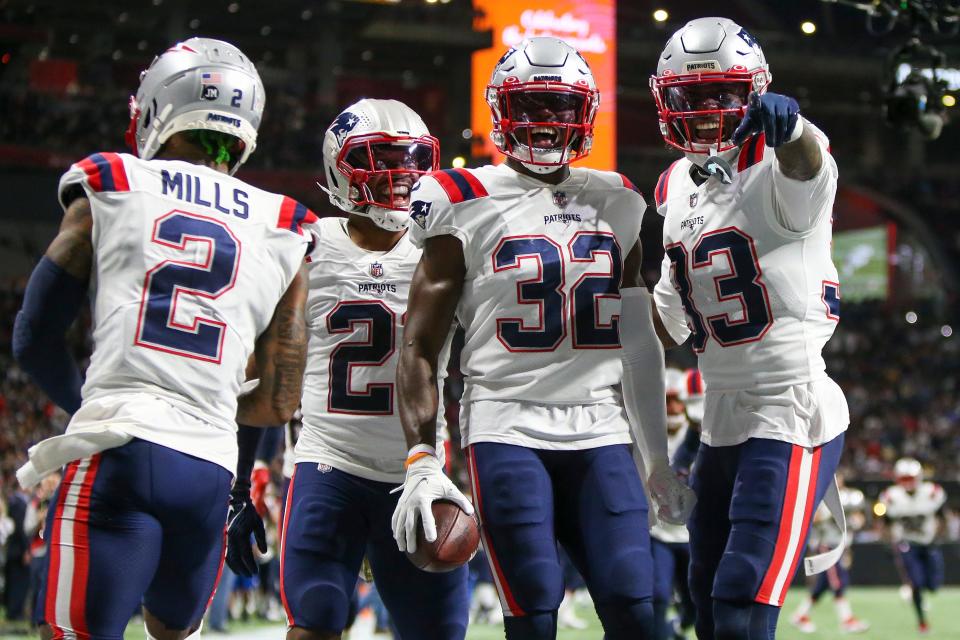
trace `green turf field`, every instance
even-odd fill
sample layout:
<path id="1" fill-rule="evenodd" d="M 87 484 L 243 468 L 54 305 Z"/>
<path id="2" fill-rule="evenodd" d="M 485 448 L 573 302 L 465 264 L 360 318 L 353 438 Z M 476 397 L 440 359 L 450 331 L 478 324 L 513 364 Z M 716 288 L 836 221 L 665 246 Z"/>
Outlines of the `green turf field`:
<path id="1" fill-rule="evenodd" d="M 872 640 L 900 640 L 923 637 L 932 640 L 960 639 L 960 618 L 956 615 L 960 605 L 960 588 L 944 589 L 930 599 L 928 618 L 932 631 L 924 637 L 918 634 L 911 604 L 901 599 L 896 589 L 884 588 L 873 589 L 862 588 L 851 591 L 849 595 L 855 614 L 872 625 L 870 630 L 860 636 Z M 822 601 L 814 610 L 812 618 L 819 628 L 815 634 L 801 634 L 788 623 L 787 618 L 803 592 L 793 589 L 786 602 L 777 637 L 783 640 L 817 639 L 832 640 L 851 637 L 838 631 L 832 603 L 829 599 Z M 261 622 L 249 625 L 234 624 L 230 634 L 203 633 L 204 637 L 210 639 L 258 640 L 283 639 L 284 627 Z M 598 640 L 603 636 L 593 611 L 585 608 L 578 613 L 592 624 L 587 630 L 578 631 L 561 630 L 557 640 Z M 488 625 L 474 625 L 469 631 L 467 640 L 503 640 L 502 628 Z M 142 640 L 144 636 L 142 625 L 130 626 L 125 637 L 131 640 Z M 26 630 L 21 628 L 20 633 L 12 634 L 0 633 L 0 640 L 24 638 Z M 386 636 L 372 636 L 377 640 L 385 640 Z M 368 635 L 355 640 L 367 640 Z"/>

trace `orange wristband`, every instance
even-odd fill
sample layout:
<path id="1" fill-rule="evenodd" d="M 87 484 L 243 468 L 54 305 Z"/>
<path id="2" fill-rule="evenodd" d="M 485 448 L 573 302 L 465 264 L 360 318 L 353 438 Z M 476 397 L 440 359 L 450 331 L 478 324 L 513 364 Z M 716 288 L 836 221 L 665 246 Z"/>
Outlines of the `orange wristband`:
<path id="1" fill-rule="evenodd" d="M 431 456 L 432 454 L 422 451 L 409 456 L 406 460 L 404 464 L 405 469 L 409 467 L 410 465 L 423 458 Z"/>

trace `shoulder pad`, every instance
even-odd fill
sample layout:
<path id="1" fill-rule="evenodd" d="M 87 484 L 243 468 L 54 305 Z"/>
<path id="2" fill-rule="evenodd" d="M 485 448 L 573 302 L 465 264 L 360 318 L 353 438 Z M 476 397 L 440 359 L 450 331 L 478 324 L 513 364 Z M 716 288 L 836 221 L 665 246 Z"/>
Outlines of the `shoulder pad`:
<path id="1" fill-rule="evenodd" d="M 666 202 L 668 195 L 669 180 L 672 173 L 676 166 L 681 161 L 678 159 L 673 162 L 666 170 L 661 173 L 657 181 L 654 193 L 655 204 L 659 212 L 664 215 L 666 211 L 659 211 L 660 207 Z"/>

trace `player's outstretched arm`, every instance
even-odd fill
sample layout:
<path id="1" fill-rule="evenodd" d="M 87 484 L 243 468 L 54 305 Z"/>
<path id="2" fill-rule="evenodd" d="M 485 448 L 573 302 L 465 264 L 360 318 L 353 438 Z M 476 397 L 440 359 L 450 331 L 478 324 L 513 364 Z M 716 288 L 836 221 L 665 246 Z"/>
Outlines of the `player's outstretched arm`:
<path id="1" fill-rule="evenodd" d="M 657 515 L 666 521 L 677 524 L 686 523 L 696 499 L 689 488 L 679 480 L 669 464 L 667 448 L 666 404 L 664 352 L 654 327 L 650 294 L 644 285 L 640 271 L 643 254 L 638 240 L 624 262 L 624 280 L 622 290 L 621 326 L 627 329 L 621 332 L 623 374 L 622 387 L 624 406 L 627 413 L 634 441 L 639 451 L 641 476 L 657 504 Z"/>
<path id="2" fill-rule="evenodd" d="M 409 448 L 403 489 L 392 518 L 393 535 L 401 551 L 414 552 L 417 546 L 417 520 L 422 522 L 426 541 L 433 542 L 437 537 L 431 502 L 441 499 L 453 501 L 469 514 L 473 513 L 472 505 L 445 475 L 436 453 L 436 421 L 440 400 L 437 380 L 438 360 L 453 322 L 466 271 L 462 245 L 459 239 L 449 235 L 441 235 L 425 239 L 422 256 L 412 280 L 397 376 L 397 386 L 400 418 Z"/>
<path id="3" fill-rule="evenodd" d="M 81 196 L 74 198 L 67 208 L 58 233 L 31 275 L 24 296 L 23 305 L 16 319 L 13 337 L 13 353 L 20 365 L 50 397 L 59 406 L 71 414 L 80 408 L 82 375 L 67 346 L 65 334 L 77 316 L 85 300 L 92 264 L 93 251 L 92 240 L 93 219 L 89 199 Z"/>
<path id="4" fill-rule="evenodd" d="M 307 332 L 305 317 L 305 307 L 307 296 L 307 278 L 305 269 L 301 268 L 278 303 L 271 323 L 258 339 L 255 348 L 256 376 L 260 382 L 251 390 L 238 396 L 237 422 L 250 426 L 267 427 L 285 423 L 292 417 L 300 402 L 306 358 Z"/>
<path id="5" fill-rule="evenodd" d="M 763 133 L 766 145 L 774 149 L 782 172 L 786 177 L 800 181 L 810 180 L 818 173 L 823 162 L 822 152 L 815 136 L 809 128 L 804 126 L 797 101 L 792 97 L 774 93 L 759 94 L 753 91 L 749 97 L 748 108 L 742 121 L 733 135 L 732 139 L 735 144 L 741 144 L 751 135 Z"/>

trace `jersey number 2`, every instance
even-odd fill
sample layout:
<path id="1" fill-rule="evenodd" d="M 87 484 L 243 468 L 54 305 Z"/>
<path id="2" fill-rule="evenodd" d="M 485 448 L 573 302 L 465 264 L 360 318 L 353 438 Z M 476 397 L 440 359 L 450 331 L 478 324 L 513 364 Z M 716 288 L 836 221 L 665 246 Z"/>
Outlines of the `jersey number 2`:
<path id="1" fill-rule="evenodd" d="M 335 347 L 330 357 L 329 374 L 328 411 L 332 413 L 344 413 L 366 415 L 393 415 L 394 383 L 383 383 L 369 384 L 363 392 L 352 391 L 352 373 L 355 366 L 381 366 L 391 357 L 395 349 L 396 317 L 393 311 L 380 301 L 345 301 L 339 303 L 326 317 L 328 331 L 332 334 L 352 333 L 361 325 L 366 325 L 366 339 L 342 342 Z"/>
<path id="2" fill-rule="evenodd" d="M 177 355 L 216 363 L 220 363 L 226 325 L 222 321 L 198 315 L 192 318 L 177 317 L 177 305 L 183 295 L 213 301 L 234 287 L 241 253 L 241 243 L 223 222 L 196 214 L 174 210 L 155 221 L 151 241 L 183 253 L 183 260 L 167 259 L 150 268 L 145 277 L 135 341 L 136 345 Z"/>
<path id="3" fill-rule="evenodd" d="M 567 335 L 567 296 L 564 290 L 565 276 L 564 252 L 560 246 L 546 236 L 504 237 L 493 253 L 494 272 L 519 268 L 523 259 L 537 260 L 538 277 L 517 282 L 517 298 L 520 305 L 539 305 L 539 322 L 537 326 L 526 326 L 522 318 L 498 318 L 496 335 L 508 350 L 521 352 L 551 351 L 557 348 Z M 604 298 L 618 299 L 622 272 L 621 251 L 614 235 L 609 233 L 578 232 L 568 244 L 567 249 L 571 262 L 596 262 L 597 254 L 607 254 L 611 266 L 606 272 L 586 272 L 570 288 L 570 315 L 573 327 L 573 347 L 580 349 L 619 348 L 619 316 L 613 315 L 609 323 L 600 322 L 599 301 Z"/>

